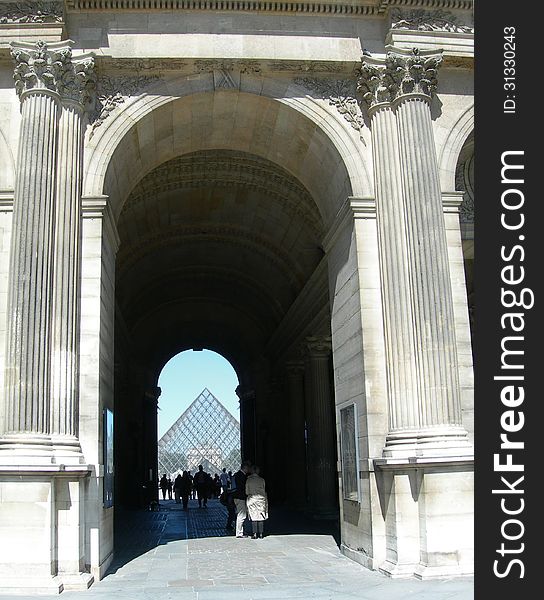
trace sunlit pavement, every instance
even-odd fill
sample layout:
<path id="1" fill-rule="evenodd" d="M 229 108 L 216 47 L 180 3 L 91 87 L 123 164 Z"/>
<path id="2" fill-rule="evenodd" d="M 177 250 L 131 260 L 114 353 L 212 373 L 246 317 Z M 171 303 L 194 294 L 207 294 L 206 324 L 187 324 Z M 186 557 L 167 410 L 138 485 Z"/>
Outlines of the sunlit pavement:
<path id="1" fill-rule="evenodd" d="M 157 599 L 200 600 L 320 598 L 372 600 L 405 600 L 410 597 L 425 600 L 468 600 L 473 598 L 473 580 L 469 578 L 431 581 L 394 580 L 362 567 L 340 554 L 333 535 L 310 533 L 274 533 L 286 530 L 272 520 L 270 524 L 271 534 L 262 540 L 238 539 L 225 531 L 226 511 L 217 500 L 211 500 L 207 508 L 199 509 L 196 501 L 191 501 L 188 512 L 172 501 L 162 502 L 160 512 L 128 512 L 117 518 L 118 532 L 116 558 L 105 578 L 84 592 L 67 591 L 60 595 L 61 600 L 103 599 L 130 600 Z M 312 526 L 299 524 L 292 531 L 312 530 Z M 41 596 L 41 598 L 59 598 L 59 596 Z M 8 596 L 20 600 L 23 596 Z M 1 600 L 9 597 L 0 595 Z"/>

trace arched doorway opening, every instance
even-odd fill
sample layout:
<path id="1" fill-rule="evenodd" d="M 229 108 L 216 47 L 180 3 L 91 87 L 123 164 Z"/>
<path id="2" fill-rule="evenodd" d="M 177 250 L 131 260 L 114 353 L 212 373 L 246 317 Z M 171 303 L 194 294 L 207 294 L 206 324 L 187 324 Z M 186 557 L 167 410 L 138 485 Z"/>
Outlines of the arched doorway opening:
<path id="1" fill-rule="evenodd" d="M 159 378 L 160 396 L 158 406 L 158 476 L 165 477 L 169 485 L 186 470 L 193 475 L 201 464 L 206 473 L 216 480 L 223 471 L 235 473 L 241 465 L 241 451 L 239 401 L 236 392 L 239 382 L 234 370 L 228 361 L 215 352 L 200 349 L 185 351 L 172 358 L 164 367 Z M 172 500 L 172 486 L 170 485 L 168 497 Z M 217 488 L 209 491 L 217 497 Z"/>
<path id="2" fill-rule="evenodd" d="M 235 91 L 197 91 L 191 95 L 166 98 L 158 94 L 126 108 L 92 140 L 84 194 L 84 239 L 92 239 L 96 206 L 102 216 L 100 269 L 90 243 L 83 252 L 83 271 L 100 270 L 102 325 L 106 341 L 112 328 L 115 332 L 113 392 L 104 385 L 99 397 L 103 405 L 115 405 L 116 491 L 117 506 L 142 505 L 141 482 L 130 475 L 137 460 L 142 477 L 148 478 L 157 462 L 149 448 L 156 445 L 156 421 L 159 373 L 171 357 L 189 348 L 207 348 L 224 356 L 238 373 L 242 455 L 256 461 L 267 474 L 267 482 L 276 502 L 302 509 L 314 517 L 338 519 L 339 510 L 349 510 L 348 528 L 364 532 L 370 543 L 377 530 L 371 528 L 368 508 L 376 491 L 372 478 L 362 482 L 359 501 L 340 502 L 336 405 L 359 402 L 361 419 L 352 434 L 358 437 L 362 456 L 369 456 L 384 441 L 368 432 L 382 424 L 385 406 L 375 394 L 377 421 L 367 423 L 366 396 L 353 392 L 367 386 L 361 343 L 363 325 L 371 328 L 363 347 L 379 360 L 383 342 L 372 324 L 381 312 L 375 241 L 375 217 L 360 139 L 341 118 L 310 98 L 294 84 L 291 90 L 275 82 L 267 92 L 275 97 Z M 347 371 L 339 388 L 334 381 L 333 372 Z M 100 366 L 106 380 L 109 376 L 106 364 Z M 368 251 L 360 244 L 370 235 Z M 208 86 L 203 78 L 191 87 Z M 361 308 L 369 320 L 361 322 Z M 383 377 L 375 368 L 373 378 Z M 359 268 L 367 261 L 371 269 Z"/>

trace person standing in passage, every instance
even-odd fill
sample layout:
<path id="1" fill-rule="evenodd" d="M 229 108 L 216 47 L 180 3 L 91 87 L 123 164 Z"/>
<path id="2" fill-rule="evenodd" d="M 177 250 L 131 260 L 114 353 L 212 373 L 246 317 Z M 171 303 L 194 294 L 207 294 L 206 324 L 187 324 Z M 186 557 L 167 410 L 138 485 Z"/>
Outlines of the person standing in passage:
<path id="1" fill-rule="evenodd" d="M 168 481 L 166 475 L 167 474 L 163 474 L 159 483 L 159 486 L 162 492 L 163 500 L 166 500 L 166 495 L 168 487 Z"/>
<path id="2" fill-rule="evenodd" d="M 214 497 L 218 499 L 221 493 L 221 482 L 219 477 L 220 476 L 216 474 L 213 481 L 214 487 Z"/>
<path id="3" fill-rule="evenodd" d="M 221 489 L 223 493 L 226 493 L 229 487 L 230 480 L 229 476 L 226 471 L 226 468 L 222 468 L 222 472 L 220 475 Z"/>
<path id="4" fill-rule="evenodd" d="M 178 505 L 181 502 L 180 497 L 181 499 L 182 485 L 182 478 L 181 474 L 178 473 L 178 474 L 175 479 L 174 484 L 174 493 L 175 501 Z"/>
<path id="5" fill-rule="evenodd" d="M 170 477 L 169 479 L 168 477 L 167 482 L 168 499 L 172 501 L 172 497 L 173 483 Z"/>
<path id="6" fill-rule="evenodd" d="M 246 481 L 246 485 L 245 489 L 247 497 L 246 501 L 248 513 L 252 523 L 253 532 L 252 539 L 262 539 L 264 536 L 264 522 L 268 517 L 268 501 L 265 489 L 265 480 L 259 474 L 259 467 L 254 465 Z"/>
<path id="7" fill-rule="evenodd" d="M 208 477 L 207 473 L 203 472 L 203 466 L 199 464 L 198 470 L 193 479 L 193 484 L 196 490 L 198 500 L 199 508 L 203 505 L 206 509 L 209 490 Z"/>
<path id="8" fill-rule="evenodd" d="M 233 493 L 233 497 L 236 511 L 236 538 L 243 538 L 244 536 L 243 526 L 247 516 L 246 496 L 245 487 L 248 473 L 250 472 L 251 464 L 249 461 L 244 461 L 241 466 L 239 471 L 236 472 L 234 476 L 234 484 L 236 488 Z"/>
<path id="9" fill-rule="evenodd" d="M 189 497 L 191 493 L 192 488 L 192 484 L 189 472 L 184 471 L 181 480 L 181 493 L 183 504 L 183 510 L 187 510 L 188 506 Z"/>

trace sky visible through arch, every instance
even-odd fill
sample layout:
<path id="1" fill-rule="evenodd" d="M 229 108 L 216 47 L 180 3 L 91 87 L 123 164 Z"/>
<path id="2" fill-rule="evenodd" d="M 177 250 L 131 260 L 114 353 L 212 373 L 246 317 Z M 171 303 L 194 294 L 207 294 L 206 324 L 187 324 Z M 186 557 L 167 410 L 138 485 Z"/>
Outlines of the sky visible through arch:
<path id="1" fill-rule="evenodd" d="M 160 375 L 158 384 L 162 391 L 159 401 L 158 422 L 158 439 L 162 436 L 203 390 L 206 386 L 210 391 L 239 422 L 239 402 L 235 390 L 238 384 L 238 380 L 235 371 L 227 360 L 217 353 L 208 350 L 198 351 L 188 350 L 173 357 L 165 366 Z"/>

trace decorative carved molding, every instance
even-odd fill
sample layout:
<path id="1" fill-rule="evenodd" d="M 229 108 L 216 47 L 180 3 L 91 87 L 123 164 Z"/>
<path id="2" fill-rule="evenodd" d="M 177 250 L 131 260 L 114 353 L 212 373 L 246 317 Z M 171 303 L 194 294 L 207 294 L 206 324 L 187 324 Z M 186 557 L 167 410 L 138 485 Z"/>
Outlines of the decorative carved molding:
<path id="1" fill-rule="evenodd" d="M 363 116 L 360 110 L 356 97 L 356 87 L 353 81 L 345 79 L 336 80 L 328 79 L 306 78 L 296 78 L 295 83 L 304 87 L 315 93 L 322 99 L 328 100 L 329 104 L 334 107 L 355 130 L 359 131 L 363 128 L 364 124 Z"/>
<path id="2" fill-rule="evenodd" d="M 179 72 L 189 69 L 191 62 L 186 60 L 177 58 L 122 58 L 122 59 L 106 57 L 100 57 L 100 66 L 104 72 L 119 71 L 129 74 L 150 71 L 158 72 L 175 71 Z"/>
<path id="3" fill-rule="evenodd" d="M 19 23 L 59 23 L 63 22 L 63 17 L 64 7 L 63 2 L 58 0 L 52 1 L 45 0 L 39 1 L 27 1 L 0 3 L 0 24 Z"/>
<path id="4" fill-rule="evenodd" d="M 92 127 L 91 137 L 103 123 L 116 108 L 130 97 L 139 95 L 144 89 L 160 78 L 157 76 L 146 76 L 142 75 L 128 76 L 102 76 L 98 78 L 97 84 L 95 108 L 91 117 Z"/>
<path id="5" fill-rule="evenodd" d="M 175 189 L 206 187 L 211 185 L 225 187 L 242 187 L 255 190 L 279 201 L 291 215 L 301 218 L 318 237 L 322 228 L 320 215 L 311 196 L 304 186 L 281 168 L 263 159 L 233 151 L 216 150 L 198 152 L 188 155 L 177 157 L 158 166 L 145 176 L 134 188 L 122 210 L 121 215 L 133 210 L 146 201 L 162 192 Z"/>
<path id="6" fill-rule="evenodd" d="M 391 9 L 391 29 L 404 29 L 416 31 L 443 31 L 457 33 L 474 33 L 474 27 L 462 24 L 458 22 L 458 18 L 450 12 L 441 10 L 435 11 L 428 11 L 421 9 L 417 9 L 408 11 L 398 8 Z"/>
<path id="7" fill-rule="evenodd" d="M 58 93 L 63 100 L 72 100 L 84 107 L 90 104 L 93 98 L 96 85 L 96 78 L 94 68 L 94 58 L 87 56 L 73 58 L 71 47 L 64 42 L 49 45 L 45 42 L 39 41 L 34 44 L 20 42 L 12 45 L 11 54 L 15 62 L 14 74 L 15 88 L 19 98 L 26 92 L 47 90 Z"/>
<path id="8" fill-rule="evenodd" d="M 267 65 L 267 69 L 274 72 L 307 73 L 328 73 L 333 74 L 345 72 L 346 67 L 345 63 L 339 62 L 313 61 L 304 61 L 300 62 L 286 61 L 280 62 L 273 62 Z"/>
<path id="9" fill-rule="evenodd" d="M 205 60 L 196 60 L 194 63 L 194 70 L 199 73 L 227 72 L 237 71 L 240 73 L 260 73 L 262 69 L 260 64 L 255 61 L 245 61 L 214 59 L 209 59 Z"/>
<path id="10" fill-rule="evenodd" d="M 416 0 L 376 0 L 362 2 L 358 0 L 304 0 L 300 2 L 293 0 L 282 0 L 275 2 L 270 2 L 266 0 L 247 0 L 243 2 L 239 0 L 66 0 L 67 9 L 80 11 L 129 10 L 201 10 L 240 11 L 249 12 L 253 11 L 279 13 L 303 13 L 347 16 L 360 15 L 383 15 L 392 6 L 403 6 L 416 4 L 420 6 L 428 6 L 434 8 L 448 8 L 464 10 L 471 10 L 473 6 L 473 0 Z"/>
<path id="11" fill-rule="evenodd" d="M 463 200 L 459 207 L 460 219 L 462 223 L 474 223 L 474 212 L 475 208 L 474 201 L 474 154 L 472 153 L 462 159 L 457 166 L 456 173 L 456 190 L 464 191 Z"/>

